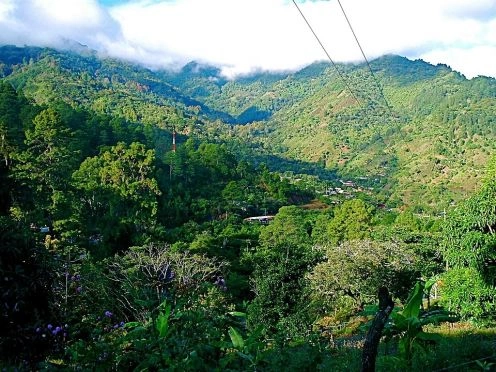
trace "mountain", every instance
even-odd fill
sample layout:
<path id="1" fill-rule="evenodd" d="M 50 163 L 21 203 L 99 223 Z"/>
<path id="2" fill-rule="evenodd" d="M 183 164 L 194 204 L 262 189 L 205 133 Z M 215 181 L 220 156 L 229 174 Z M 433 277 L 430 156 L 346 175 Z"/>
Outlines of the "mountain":
<path id="1" fill-rule="evenodd" d="M 420 60 L 413 61 L 391 54 L 372 61 L 369 68 L 366 64 L 331 65 L 323 62 L 313 64 L 299 71 L 274 73 L 262 72 L 229 80 L 215 67 L 191 62 L 178 71 L 156 71 L 114 59 L 101 57 L 88 50 L 79 53 L 40 48 L 4 46 L 0 48 L 0 76 L 40 105 L 60 100 L 78 107 L 148 125 L 174 126 L 185 135 L 193 133 L 230 144 L 242 157 L 266 161 L 273 167 L 303 173 L 319 167 L 343 178 L 352 179 L 374 190 L 391 203 L 437 207 L 462 199 L 479 185 L 487 162 L 495 150 L 496 120 L 496 80 L 481 76 L 470 80 L 445 65 L 432 65 Z"/>
<path id="2" fill-rule="evenodd" d="M 274 149 L 277 154 L 285 154 L 300 160 L 320 162 L 345 174 L 370 180 L 380 178 L 386 178 L 382 185 L 399 203 L 435 205 L 439 200 L 456 200 L 471 192 L 480 183 L 480 177 L 494 148 L 496 129 L 496 80 L 482 77 L 469 80 L 443 65 L 432 66 L 420 61 L 412 61 L 396 56 L 388 56 L 372 62 L 373 77 L 363 65 L 346 72 L 348 81 L 360 103 L 356 102 L 350 92 L 336 79 L 328 76 L 332 74 L 332 67 L 315 79 L 322 82 L 321 88 L 288 107 L 281 108 L 266 124 L 266 132 L 270 134 L 264 138 L 265 147 Z M 375 84 L 374 77 L 380 82 L 380 88 Z"/>
<path id="3" fill-rule="evenodd" d="M 121 117 L 127 120 L 152 124 L 162 123 L 167 121 L 180 122 L 182 116 L 192 117 L 199 110 L 209 117 L 229 121 L 230 117 L 222 112 L 215 112 L 187 95 L 183 95 L 178 89 L 159 74 L 143 67 L 110 58 L 99 58 L 94 52 L 88 51 L 84 54 L 67 51 L 61 51 L 33 47 L 23 48 L 5 46 L 0 48 L 0 74 L 15 87 L 22 90 L 26 96 L 41 104 L 62 100 L 74 107 L 81 106 L 99 113 Z"/>

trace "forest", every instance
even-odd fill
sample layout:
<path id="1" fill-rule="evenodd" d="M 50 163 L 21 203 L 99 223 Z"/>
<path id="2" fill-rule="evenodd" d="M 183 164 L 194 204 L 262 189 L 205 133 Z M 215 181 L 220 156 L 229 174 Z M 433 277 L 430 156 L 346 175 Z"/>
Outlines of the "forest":
<path id="1" fill-rule="evenodd" d="M 397 117 L 385 119 L 387 111 L 377 100 L 359 108 L 350 103 L 329 67 L 318 63 L 290 76 L 262 74 L 233 81 L 208 79 L 219 72 L 189 64 L 181 72 L 152 71 L 115 60 L 38 48 L 1 47 L 0 60 L 0 287 L 1 298 L 0 365 L 6 370 L 241 370 L 245 371 L 318 370 L 362 370 L 364 343 L 382 306 L 377 295 L 386 288 L 391 306 L 376 356 L 375 370 L 493 370 L 495 365 L 496 315 L 496 159 L 494 152 L 496 82 L 488 78 L 465 79 L 446 68 L 389 56 L 373 62 Z M 364 86 L 362 100 L 372 96 L 360 66 L 343 66 Z M 440 139 L 414 153 L 417 145 Z M 433 78 L 438 86 L 425 96 Z"/>

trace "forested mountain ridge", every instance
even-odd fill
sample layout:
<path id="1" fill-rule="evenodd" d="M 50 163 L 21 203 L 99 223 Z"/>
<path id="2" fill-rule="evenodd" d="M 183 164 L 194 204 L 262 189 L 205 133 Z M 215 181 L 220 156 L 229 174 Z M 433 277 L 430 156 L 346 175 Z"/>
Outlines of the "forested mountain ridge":
<path id="1" fill-rule="evenodd" d="M 0 49 L 0 74 L 18 89 L 22 90 L 26 96 L 32 99 L 38 104 L 56 101 L 63 101 L 74 107 L 82 107 L 100 114 L 109 114 L 130 121 L 157 125 L 167 122 L 179 125 L 185 121 L 184 115 L 191 116 L 200 109 L 210 115 L 215 116 L 208 108 L 202 107 L 201 103 L 181 94 L 179 90 L 155 73 L 143 67 L 110 58 L 98 58 L 94 52 L 86 49 L 84 54 L 32 47 L 28 48 L 18 48 L 10 46 L 5 46 Z"/>
<path id="2" fill-rule="evenodd" d="M 244 128 L 237 128 L 240 132 L 249 131 L 249 137 L 259 138 L 265 147 L 279 154 L 306 161 L 320 162 L 330 168 L 353 177 L 385 178 L 394 199 L 410 204 L 418 204 L 421 200 L 427 204 L 434 204 L 441 200 L 458 199 L 471 192 L 480 181 L 479 175 L 486 165 L 490 155 L 494 152 L 496 83 L 494 79 L 481 77 L 469 80 L 444 66 L 432 66 L 422 61 L 409 61 L 402 57 L 388 56 L 372 62 L 372 67 L 387 100 L 388 109 L 375 81 L 365 68 L 349 69 L 345 75 L 349 85 L 360 102 L 359 105 L 340 79 L 333 76 L 334 70 L 329 66 L 324 75 L 316 77 L 321 81 L 320 87 L 291 106 L 281 108 L 264 124 L 264 131 L 260 132 L 258 123 Z M 312 85 L 317 85 L 314 78 Z"/>
<path id="3" fill-rule="evenodd" d="M 434 66 L 422 61 L 413 61 L 397 56 L 385 56 L 371 62 L 374 77 L 365 65 L 338 65 L 339 73 L 329 63 L 316 63 L 296 72 L 278 73 L 261 72 L 230 80 L 222 76 L 219 69 L 193 62 L 176 71 L 155 71 L 112 59 L 100 58 L 90 51 L 83 54 L 35 48 L 2 47 L 0 51 L 0 71 L 5 79 L 38 103 L 61 99 L 72 105 L 150 125 L 166 125 L 169 130 L 174 126 L 187 132 L 196 131 L 230 143 L 233 149 L 246 157 L 275 155 L 279 158 L 315 163 L 348 178 L 365 178 L 369 186 L 382 186 L 383 197 L 392 201 L 394 205 L 424 203 L 426 207 L 458 200 L 471 193 L 480 182 L 479 176 L 494 149 L 496 81 L 492 78 L 480 77 L 469 80 L 444 65 Z M 277 169 L 278 159 L 269 163 Z"/>

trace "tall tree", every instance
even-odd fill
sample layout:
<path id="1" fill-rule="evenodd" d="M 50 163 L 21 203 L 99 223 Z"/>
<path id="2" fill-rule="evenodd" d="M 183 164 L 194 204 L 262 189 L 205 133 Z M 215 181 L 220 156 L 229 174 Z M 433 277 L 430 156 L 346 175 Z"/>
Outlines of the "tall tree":
<path id="1" fill-rule="evenodd" d="M 293 320 L 304 321 L 305 316 L 294 316 L 297 314 L 302 315 L 305 308 L 303 294 L 305 275 L 317 260 L 317 253 L 311 248 L 309 235 L 305 227 L 305 222 L 300 208 L 292 207 L 282 207 L 271 224 L 262 230 L 260 236 L 260 245 L 253 254 L 251 258 L 254 265 L 254 270 L 252 279 L 255 297 L 249 308 L 248 315 L 249 324 L 253 327 L 261 325 L 268 331 L 273 332 L 283 329 L 287 332 L 297 332 L 298 327 L 301 332 L 304 328 L 301 324 L 296 325 Z"/>
<path id="2" fill-rule="evenodd" d="M 461 203 L 452 211 L 448 214 L 444 228 L 444 240 L 442 246 L 442 251 L 448 270 L 444 278 L 444 297 L 449 306 L 458 311 L 466 317 L 494 316 L 496 295 L 496 158 L 493 158 L 489 165 L 486 179 L 481 189 L 474 195 Z M 466 286 L 467 280 L 470 280 L 470 285 Z"/>
<path id="3" fill-rule="evenodd" d="M 12 86 L 4 82 L 0 81 L 0 170 L 0 199 L 0 214 L 6 214 L 10 206 L 10 190 L 12 187 L 11 182 L 8 178 L 13 156 L 19 150 L 22 143 L 23 133 L 22 128 L 22 124 L 19 117 L 20 107 L 17 95 Z"/>
<path id="4" fill-rule="evenodd" d="M 45 219 L 44 223 L 51 223 L 59 212 L 63 214 L 67 211 L 66 198 L 69 184 L 68 180 L 78 160 L 78 152 L 73 145 L 72 133 L 62 121 L 58 112 L 51 108 L 47 108 L 39 113 L 33 120 L 33 127 L 26 130 L 25 150 L 18 154 L 14 168 L 13 177 L 32 192 L 31 204 L 39 218 Z"/>
<path id="5" fill-rule="evenodd" d="M 335 210 L 334 216 L 328 226 L 328 234 L 330 243 L 335 244 L 348 240 L 364 239 L 370 236 L 370 225 L 372 213 L 372 207 L 360 199 L 353 199 L 344 202 L 342 205 Z"/>
<path id="6" fill-rule="evenodd" d="M 17 94 L 13 87 L 7 83 L 0 81 L 0 154 L 3 159 L 4 166 L 8 167 L 10 162 L 12 153 L 18 145 L 20 145 L 23 137 L 22 124 L 19 117 L 20 109 L 20 105 Z"/>
<path id="7" fill-rule="evenodd" d="M 380 287 L 384 286 L 390 289 L 395 297 L 405 298 L 419 274 L 416 269 L 415 262 L 418 258 L 403 244 L 387 242 L 376 242 L 368 240 L 354 240 L 343 242 L 337 247 L 327 247 L 325 251 L 325 261 L 318 264 L 308 276 L 310 288 L 310 295 L 314 307 L 318 315 L 333 313 L 347 316 L 366 304 L 373 303 L 375 295 Z"/>
<path id="8" fill-rule="evenodd" d="M 73 184 L 78 191 L 78 196 L 80 200 L 78 211 L 82 224 L 86 229 L 104 234 L 107 240 L 118 240 L 122 238 L 126 244 L 132 242 L 132 236 L 136 233 L 143 233 L 155 224 L 158 205 L 157 197 L 162 194 L 154 177 L 155 169 L 154 163 L 155 159 L 154 151 L 147 149 L 142 143 L 133 143 L 128 146 L 121 142 L 96 157 L 87 158 L 73 175 Z"/>

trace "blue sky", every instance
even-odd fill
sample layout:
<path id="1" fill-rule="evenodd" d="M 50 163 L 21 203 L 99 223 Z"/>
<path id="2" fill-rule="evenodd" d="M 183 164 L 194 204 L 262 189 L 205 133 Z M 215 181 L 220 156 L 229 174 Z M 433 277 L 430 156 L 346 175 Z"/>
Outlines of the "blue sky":
<path id="1" fill-rule="evenodd" d="M 327 58 L 290 0 L 19 0 L 0 0 L 0 44 L 59 46 L 81 43 L 106 55 L 123 58 L 155 68 L 176 68 L 192 60 L 218 65 L 227 76 L 259 70 L 292 70 Z M 445 63 L 470 78 L 477 75 L 496 76 L 496 0 L 402 0 L 340 0 L 369 59 L 391 53 L 402 55 L 412 59 L 423 59 L 432 63 Z M 337 0 L 299 0 L 299 5 L 333 59 L 338 62 L 362 62 L 362 56 L 343 16 Z"/>
<path id="2" fill-rule="evenodd" d="M 100 0 L 99 3 L 105 6 L 112 6 L 121 4 L 125 3 L 125 1 L 119 0 Z"/>

